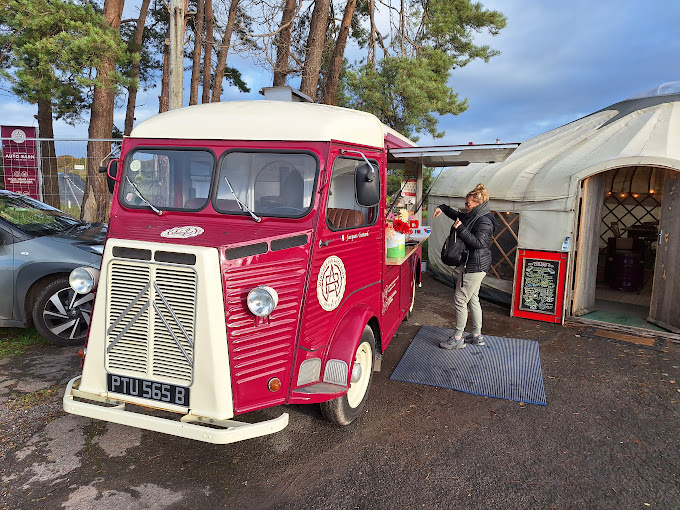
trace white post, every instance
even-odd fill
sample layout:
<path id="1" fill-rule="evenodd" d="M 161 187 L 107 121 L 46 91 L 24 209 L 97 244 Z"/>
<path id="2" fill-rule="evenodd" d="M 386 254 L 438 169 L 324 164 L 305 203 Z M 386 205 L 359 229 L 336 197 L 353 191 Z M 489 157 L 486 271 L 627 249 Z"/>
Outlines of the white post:
<path id="1" fill-rule="evenodd" d="M 170 54 L 169 85 L 169 110 L 181 108 L 183 104 L 183 53 L 185 29 L 185 19 L 186 9 L 185 0 L 170 0 L 170 45 L 169 50 Z"/>

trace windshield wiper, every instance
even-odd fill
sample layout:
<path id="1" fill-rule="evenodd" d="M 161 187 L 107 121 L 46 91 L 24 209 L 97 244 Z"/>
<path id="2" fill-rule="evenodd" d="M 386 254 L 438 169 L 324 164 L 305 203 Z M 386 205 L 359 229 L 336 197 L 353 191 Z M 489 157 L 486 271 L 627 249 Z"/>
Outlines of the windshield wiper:
<path id="1" fill-rule="evenodd" d="M 131 186 L 139 198 L 154 211 L 157 215 L 161 216 L 163 212 L 158 209 L 145 198 L 133 182 L 126 175 L 126 180 Z"/>
<path id="2" fill-rule="evenodd" d="M 59 233 L 66 234 L 70 233 L 74 230 L 81 227 L 91 225 L 90 223 L 80 222 L 69 226 L 67 226 Z"/>
<path id="3" fill-rule="evenodd" d="M 254 214 L 238 197 L 234 191 L 233 188 L 225 174 L 224 178 L 227 183 L 232 194 L 235 198 L 238 204 L 242 211 L 248 212 L 253 219 L 257 222 L 261 222 L 261 218 Z"/>

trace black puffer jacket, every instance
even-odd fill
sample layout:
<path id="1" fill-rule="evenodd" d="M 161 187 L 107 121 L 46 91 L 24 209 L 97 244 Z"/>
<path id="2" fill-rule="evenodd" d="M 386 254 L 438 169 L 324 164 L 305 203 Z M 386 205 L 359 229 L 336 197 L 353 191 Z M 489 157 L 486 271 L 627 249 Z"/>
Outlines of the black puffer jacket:
<path id="1" fill-rule="evenodd" d="M 492 256 L 490 248 L 497 223 L 493 213 L 488 212 L 488 202 L 475 207 L 470 213 L 462 213 L 448 206 L 443 204 L 439 206 L 443 213 L 453 220 L 460 219 L 462 223 L 456 230 L 459 236 L 467 246 L 469 252 L 469 256 L 465 268 L 465 273 L 483 272 L 487 272 L 491 269 Z M 468 230 L 467 225 L 481 212 L 482 214 L 473 225 L 471 230 Z"/>

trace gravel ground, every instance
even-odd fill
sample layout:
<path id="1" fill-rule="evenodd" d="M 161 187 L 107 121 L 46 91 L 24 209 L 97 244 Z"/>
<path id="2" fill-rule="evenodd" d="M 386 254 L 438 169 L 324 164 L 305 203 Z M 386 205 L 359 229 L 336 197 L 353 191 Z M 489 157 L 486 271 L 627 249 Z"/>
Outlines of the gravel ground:
<path id="1" fill-rule="evenodd" d="M 252 413 L 261 420 L 290 412 L 290 425 L 280 433 L 232 445 L 216 446 L 68 415 L 61 411 L 61 398 L 66 382 L 80 371 L 75 348 L 38 347 L 19 357 L 0 361 L 0 508 L 135 509 L 233 508 L 330 509 L 455 508 L 460 507 L 494 509 L 523 508 L 680 509 L 680 419 L 680 346 L 670 342 L 664 352 L 580 336 L 584 330 L 508 317 L 508 310 L 483 302 L 486 334 L 539 341 L 547 407 L 471 395 L 447 389 L 393 381 L 389 377 L 421 325 L 451 327 L 453 290 L 425 276 L 411 321 L 404 322 L 384 355 L 381 373 L 376 372 L 364 415 L 349 427 L 338 428 L 322 420 L 318 406 L 288 406 Z"/>

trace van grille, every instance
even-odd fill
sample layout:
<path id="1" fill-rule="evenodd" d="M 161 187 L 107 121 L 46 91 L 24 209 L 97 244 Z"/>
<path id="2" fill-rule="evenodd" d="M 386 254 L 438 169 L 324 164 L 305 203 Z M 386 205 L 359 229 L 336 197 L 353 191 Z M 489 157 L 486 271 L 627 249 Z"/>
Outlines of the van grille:
<path id="1" fill-rule="evenodd" d="M 163 264 L 157 264 L 125 260 L 113 260 L 110 265 L 110 283 L 108 287 L 107 332 L 107 370 L 117 373 L 132 373 L 141 378 L 166 381 L 186 386 L 191 384 L 193 373 L 195 325 L 195 306 L 197 294 L 197 274 L 192 267 Z"/>

